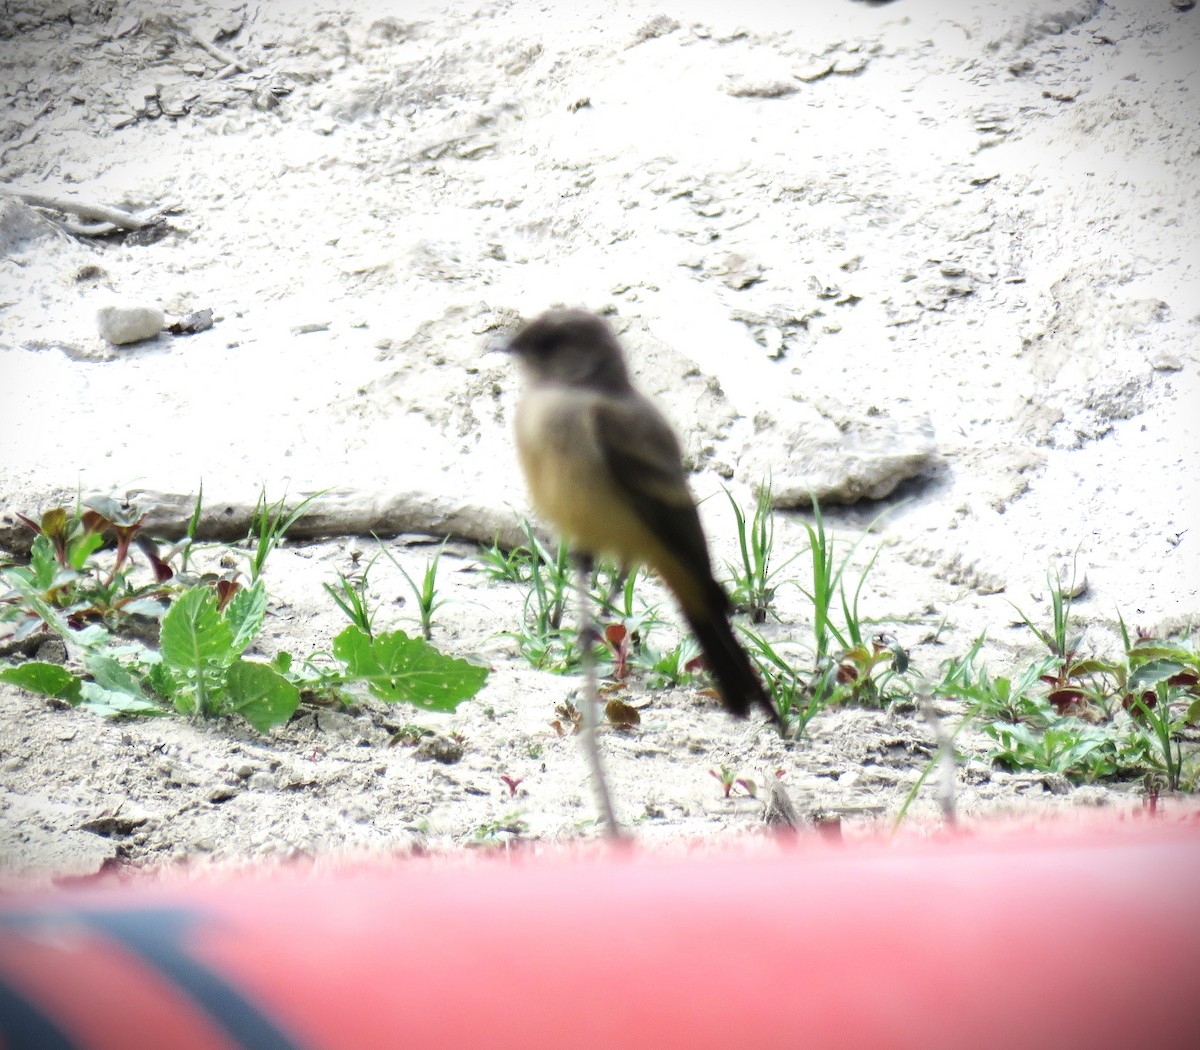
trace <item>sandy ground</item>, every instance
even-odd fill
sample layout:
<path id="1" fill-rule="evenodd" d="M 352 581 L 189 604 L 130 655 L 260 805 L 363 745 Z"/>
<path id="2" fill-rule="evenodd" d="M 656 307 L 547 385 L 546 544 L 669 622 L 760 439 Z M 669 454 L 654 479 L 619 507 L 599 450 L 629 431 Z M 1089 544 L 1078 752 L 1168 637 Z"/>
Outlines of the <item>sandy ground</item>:
<path id="1" fill-rule="evenodd" d="M 302 531 L 326 537 L 277 551 L 267 568 L 272 607 L 260 651 L 320 652 L 343 624 L 321 587 L 384 534 L 410 572 L 422 569 L 432 538 L 450 534 L 434 643 L 492 668 L 482 694 L 445 719 L 366 701 L 349 711 L 310 710 L 266 738 L 237 723 L 106 723 L 0 686 L 0 841 L 5 872 L 47 879 L 168 863 L 568 840 L 593 833 L 591 800 L 577 744 L 550 729 L 555 707 L 578 683 L 524 666 L 508 636 L 521 612 L 518 592 L 485 581 L 474 543 L 513 534 L 513 511 L 527 509 L 509 437 L 516 377 L 494 343 L 517 319 L 563 301 L 607 312 L 624 338 L 640 381 L 678 425 L 718 562 L 734 556 L 734 527 L 720 485 L 743 497 L 768 473 L 783 503 L 820 493 L 844 550 L 883 512 L 854 564 L 878 552 L 862 611 L 899 637 L 925 675 L 986 631 L 988 665 L 1005 671 L 1034 651 L 1013 607 L 1047 618 L 1046 574 L 1077 560 L 1088 581 L 1075 609 L 1088 649 L 1113 652 L 1118 617 L 1152 632 L 1187 629 L 1200 615 L 1195 467 L 1200 446 L 1200 225 L 1192 192 L 1200 141 L 1200 14 L 1164 2 L 866 3 L 683 5 L 359 4 L 352 15 L 322 4 L 271 0 L 256 7 L 197 3 L 98 5 L 7 3 L 0 15 L 0 178 L 5 188 L 83 197 L 163 219 L 154 236 L 80 237 L 12 198 L 0 213 L 0 539 L 17 553 L 26 542 L 14 518 L 93 491 L 159 504 L 158 532 L 176 532 L 203 480 L 210 540 L 237 535 L 257 495 L 327 491 Z M 739 836 L 762 827 L 761 801 L 724 798 L 709 770 L 725 764 L 763 784 L 778 773 L 802 816 L 839 816 L 851 835 L 890 823 L 933 752 L 932 731 L 910 711 L 829 710 L 795 743 L 729 719 L 697 692 L 634 686 L 643 726 L 603 737 L 620 816 L 649 844 Z M 982 737 L 965 735 L 958 804 L 966 817 L 1141 804 L 1136 784 L 1086 785 L 992 769 Z M 98 336 L 96 310 L 111 303 L 160 307 L 170 320 L 212 309 L 211 330 L 114 348 Z M 405 583 L 385 559 L 370 577 L 382 627 L 414 627 Z M 450 764 L 388 740 L 411 720 L 462 737 L 462 757 Z M 774 638 L 806 639 L 810 614 L 796 587 L 781 590 Z M 803 550 L 802 517 L 780 512 L 779 559 Z M 924 787 L 909 819 L 934 822 L 936 797 Z M 198 38 L 239 59 L 230 68 Z"/>

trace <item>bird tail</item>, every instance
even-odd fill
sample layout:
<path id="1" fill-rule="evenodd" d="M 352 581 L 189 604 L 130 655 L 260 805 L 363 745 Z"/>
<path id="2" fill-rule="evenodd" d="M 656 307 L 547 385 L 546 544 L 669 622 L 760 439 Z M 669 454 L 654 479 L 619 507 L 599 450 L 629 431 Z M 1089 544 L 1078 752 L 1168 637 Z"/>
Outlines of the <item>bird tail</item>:
<path id="1" fill-rule="evenodd" d="M 745 650 L 737 640 L 724 609 L 715 605 L 704 613 L 695 616 L 685 611 L 685 616 L 704 653 L 706 665 L 717 681 L 723 704 L 730 713 L 738 717 L 747 717 L 753 704 L 760 706 L 775 723 L 780 720 L 775 706 Z"/>

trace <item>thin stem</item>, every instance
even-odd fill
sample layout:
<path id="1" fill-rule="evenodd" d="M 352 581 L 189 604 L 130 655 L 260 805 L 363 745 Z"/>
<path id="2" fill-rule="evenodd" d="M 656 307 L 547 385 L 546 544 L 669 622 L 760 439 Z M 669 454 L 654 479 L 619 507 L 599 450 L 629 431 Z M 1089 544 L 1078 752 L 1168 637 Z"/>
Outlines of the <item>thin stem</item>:
<path id="1" fill-rule="evenodd" d="M 582 702 L 583 726 L 581 733 L 583 746 L 589 767 L 597 804 L 606 833 L 613 838 L 621 838 L 621 830 L 616 820 L 599 750 L 598 737 L 598 709 L 599 701 L 595 654 L 594 648 L 598 638 L 598 632 L 592 617 L 589 594 L 591 573 L 590 559 L 581 558 L 578 567 L 579 631 L 584 679 Z"/>

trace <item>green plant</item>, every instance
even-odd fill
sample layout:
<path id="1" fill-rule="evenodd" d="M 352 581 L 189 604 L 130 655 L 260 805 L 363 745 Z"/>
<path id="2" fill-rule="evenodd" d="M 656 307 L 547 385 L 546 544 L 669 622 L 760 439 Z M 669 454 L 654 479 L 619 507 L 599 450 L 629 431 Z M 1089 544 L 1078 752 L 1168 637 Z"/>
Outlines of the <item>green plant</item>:
<path id="1" fill-rule="evenodd" d="M 431 639 L 433 613 L 444 604 L 446 600 L 437 598 L 437 575 L 441 557 L 448 540 L 448 536 L 439 546 L 434 554 L 427 560 L 421 584 L 417 584 L 412 577 L 389 550 L 381 545 L 381 549 L 405 578 L 413 592 L 417 602 L 418 618 L 423 637 L 427 642 Z"/>
<path id="2" fill-rule="evenodd" d="M 1054 574 L 1048 574 L 1047 580 L 1051 599 L 1051 625 L 1049 629 L 1039 628 L 1017 606 L 1013 605 L 1024 624 L 1048 650 L 1052 661 L 1041 674 L 1041 681 L 1048 686 L 1046 699 L 1060 715 L 1082 714 L 1097 694 L 1089 686 L 1088 679 L 1106 670 L 1111 670 L 1111 666 L 1100 661 L 1082 659 L 1078 653 L 1083 634 L 1071 634 L 1072 600 Z"/>
<path id="3" fill-rule="evenodd" d="M 524 597 L 520 627 L 512 634 L 523 657 L 534 667 L 565 673 L 577 667 L 581 660 L 577 631 L 563 623 L 567 604 L 572 593 L 570 557 L 567 543 L 561 540 L 553 554 L 538 540 L 528 520 L 521 520 L 528 542 L 529 587 Z"/>
<path id="4" fill-rule="evenodd" d="M 747 523 L 746 514 L 727 488 L 725 493 L 735 516 L 741 565 L 726 564 L 732 579 L 731 600 L 738 611 L 748 613 L 752 623 L 763 623 L 770 613 L 778 586 L 774 581 L 778 575 L 797 555 L 790 557 L 780 566 L 772 568 L 771 563 L 774 545 L 774 518 L 771 483 L 769 478 L 758 487 L 752 519 Z"/>
<path id="5" fill-rule="evenodd" d="M 189 570 L 191 554 L 196 542 L 203 511 L 203 482 L 201 481 L 194 505 L 186 527 L 184 537 L 176 543 L 167 559 L 176 554 L 180 557 L 177 575 L 182 577 L 187 575 Z"/>
<path id="6" fill-rule="evenodd" d="M 1014 678 L 1002 676 L 993 678 L 985 667 L 976 667 L 976 661 L 986 636 L 980 635 L 965 657 L 945 663 L 942 681 L 934 687 L 936 694 L 970 702 L 981 719 L 1012 724 L 1024 724 L 1036 729 L 1044 729 L 1056 718 L 1056 712 L 1040 693 L 1039 686 L 1049 667 L 1053 666 L 1055 657 L 1047 657 L 1030 665 Z"/>
<path id="7" fill-rule="evenodd" d="M 1116 667 L 1113 673 L 1116 691 L 1124 708 L 1129 711 L 1140 691 L 1142 700 L 1148 704 L 1153 703 L 1154 697 L 1150 691 L 1163 681 L 1169 686 L 1182 689 L 1188 705 L 1186 721 L 1193 724 L 1200 721 L 1200 657 L 1191 638 L 1161 639 L 1140 633 L 1132 640 L 1123 618 L 1119 618 L 1125 656 L 1124 663 Z"/>
<path id="8" fill-rule="evenodd" d="M 491 581 L 519 584 L 528 582 L 530 575 L 531 550 L 527 547 L 519 546 L 507 551 L 500 547 L 497 539 L 488 548 L 481 548 L 480 556 L 485 573 Z M 528 522 L 518 518 L 526 528 L 529 535 Z"/>
<path id="9" fill-rule="evenodd" d="M 834 701 L 833 691 L 840 686 L 847 686 L 836 699 L 865 703 L 881 703 L 886 697 L 881 687 L 885 679 L 876 680 L 875 672 L 881 669 L 887 680 L 907 672 L 907 652 L 889 636 L 877 633 L 868 643 L 862 630 L 866 622 L 859 610 L 861 593 L 880 552 L 875 552 L 860 573 L 852 594 L 847 595 L 844 579 L 847 567 L 856 550 L 878 521 L 878 516 L 840 560 L 836 560 L 834 540 L 826 531 L 819 502 L 813 497 L 814 524 L 804 523 L 810 550 L 810 585 L 800 589 L 812 605 L 816 697 L 824 702 Z M 841 626 L 836 622 L 834 610 L 835 597 L 841 608 Z M 842 653 L 834 658 L 836 649 Z"/>
<path id="10" fill-rule="evenodd" d="M 837 666 L 836 681 L 839 687 L 839 701 L 866 706 L 877 706 L 894 697 L 887 690 L 893 681 L 902 677 L 909 669 L 908 653 L 893 636 L 881 632 L 873 637 L 869 644 L 859 640 L 843 653 Z"/>
<path id="11" fill-rule="evenodd" d="M 59 506 L 44 513 L 39 522 L 19 514 L 22 521 L 35 531 L 28 565 L 6 567 L 0 574 L 9 591 L 0 597 L 0 626 L 7 625 L 14 640 L 19 642 L 50 625 L 43 610 L 52 610 L 76 629 L 97 622 L 118 630 L 134 616 L 160 618 L 165 610 L 166 584 L 173 571 L 158 554 L 157 545 L 140 532 L 150 510 L 96 496 L 84 501 L 85 511 L 77 505 L 73 512 Z M 145 584 L 134 582 L 131 549 L 134 545 L 146 556 L 154 578 Z M 99 555 L 107 535 L 115 541 L 115 552 L 107 569 L 102 564 Z"/>
<path id="12" fill-rule="evenodd" d="M 797 669 L 799 661 L 787 658 L 778 648 L 752 629 L 739 625 L 743 634 L 750 643 L 749 654 L 762 675 L 779 714 L 781 735 L 790 738 L 800 738 L 813 717 L 832 702 L 836 685 L 837 666 L 827 661 L 823 668 L 818 668 L 814 676 L 806 675 Z"/>
<path id="13" fill-rule="evenodd" d="M 323 677 L 327 684 L 344 685 L 356 682 L 364 683 L 372 695 L 387 702 L 405 702 L 425 710 L 449 712 L 478 692 L 488 675 L 487 668 L 441 653 L 422 638 L 411 638 L 399 630 L 372 637 L 357 626 L 350 625 L 334 638 L 332 646 L 333 656 L 344 665 L 344 671 L 328 673 Z"/>
<path id="14" fill-rule="evenodd" d="M 504 836 L 518 838 L 528 832 L 528 825 L 524 818 L 524 810 L 513 810 L 495 819 L 483 822 L 475 827 L 472 834 L 475 842 L 479 844 L 490 844 L 500 840 Z"/>
<path id="15" fill-rule="evenodd" d="M 1141 664 L 1131 677 L 1131 699 L 1128 705 L 1131 722 L 1126 738 L 1126 746 L 1144 755 L 1144 765 L 1149 767 L 1150 772 L 1163 774 L 1167 791 L 1178 791 L 1184 784 L 1185 753 L 1183 747 L 1183 735 L 1186 727 L 1200 719 L 1200 701 L 1197 697 L 1196 678 L 1189 670 L 1182 670 L 1179 661 L 1159 658 Z"/>
<path id="16" fill-rule="evenodd" d="M 324 494 L 327 489 L 311 494 L 290 511 L 286 511 L 286 495 L 273 504 L 268 503 L 265 486 L 259 494 L 246 539 L 251 583 L 256 582 L 264 571 L 267 558 L 285 539 L 287 533 L 311 503 Z"/>
<path id="17" fill-rule="evenodd" d="M 751 797 L 757 797 L 757 785 L 752 779 L 738 776 L 734 769 L 725 764 L 721 764 L 718 770 L 709 769 L 709 775 L 718 780 L 722 787 L 724 799 L 730 799 L 732 790 L 735 786 L 740 787 Z"/>
<path id="18" fill-rule="evenodd" d="M 693 680 L 702 668 L 701 649 L 692 636 L 683 636 L 671 649 L 661 650 L 644 643 L 637 654 L 635 666 L 647 674 L 646 684 L 651 688 L 677 687 Z"/>
<path id="19" fill-rule="evenodd" d="M 991 753 L 995 762 L 1008 769 L 1023 769 L 1058 773 L 1072 778 L 1091 780 L 1112 774 L 1116 769 L 1117 747 L 1112 735 L 1100 727 L 1086 724 L 1074 719 L 1064 719 L 1040 731 L 1021 723 L 1014 724 L 994 723 L 984 726 L 984 732 L 997 741 L 998 746 Z"/>
<path id="20" fill-rule="evenodd" d="M 0 678 L 47 695 L 54 695 L 106 715 L 164 714 L 171 709 L 211 717 L 220 714 L 239 714 L 262 732 L 290 717 L 298 702 L 298 691 L 277 668 L 263 662 L 246 660 L 241 657 L 262 624 L 267 598 L 260 584 L 236 593 L 224 609 L 220 608 L 214 590 L 200 585 L 183 592 L 163 617 L 158 652 L 139 646 L 112 646 L 106 631 L 79 632 L 56 616 L 51 627 L 82 646 L 86 679 L 56 666 L 34 662 L 0 671 Z"/>
<path id="21" fill-rule="evenodd" d="M 358 572 L 349 576 L 339 571 L 337 586 L 323 582 L 322 587 L 338 607 L 352 623 L 369 636 L 373 636 L 373 626 L 377 610 L 371 609 L 367 597 L 367 589 L 369 585 L 369 573 L 378 557 L 378 555 Z"/>

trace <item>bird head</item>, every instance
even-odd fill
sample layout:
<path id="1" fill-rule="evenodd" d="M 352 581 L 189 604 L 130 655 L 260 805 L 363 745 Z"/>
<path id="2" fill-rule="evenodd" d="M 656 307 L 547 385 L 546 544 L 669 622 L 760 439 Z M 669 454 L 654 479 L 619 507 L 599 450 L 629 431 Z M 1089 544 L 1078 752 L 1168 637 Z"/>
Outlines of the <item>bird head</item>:
<path id="1" fill-rule="evenodd" d="M 517 357 L 529 378 L 535 381 L 616 391 L 627 390 L 630 384 L 622 350 L 609 325 L 600 317 L 587 311 L 572 309 L 555 309 L 542 314 L 524 326 L 510 342 L 507 349 Z"/>

